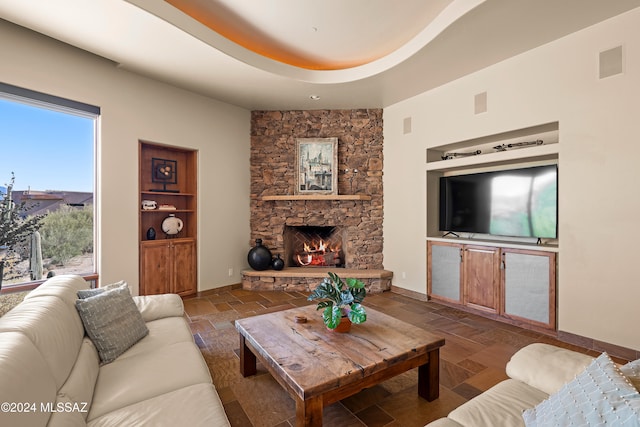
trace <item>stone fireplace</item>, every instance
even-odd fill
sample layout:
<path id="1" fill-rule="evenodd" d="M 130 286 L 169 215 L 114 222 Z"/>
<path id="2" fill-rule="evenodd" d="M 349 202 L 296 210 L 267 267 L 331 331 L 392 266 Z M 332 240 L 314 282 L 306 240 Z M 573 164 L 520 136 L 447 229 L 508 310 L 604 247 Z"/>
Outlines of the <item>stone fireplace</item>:
<path id="1" fill-rule="evenodd" d="M 382 109 L 360 110 L 275 111 L 253 111 L 251 117 L 251 227 L 250 245 L 259 237 L 275 256 L 280 255 L 285 261 L 285 268 L 281 273 L 270 270 L 259 272 L 243 271 L 243 287 L 264 289 L 270 286 L 279 289 L 309 289 L 319 282 L 318 277 L 326 276 L 327 269 L 341 268 L 344 274 L 366 276 L 367 272 L 379 282 L 381 274 L 388 277 L 387 290 L 390 283 L 390 272 L 383 271 L 383 189 L 382 185 L 383 143 Z M 296 138 L 321 138 L 338 137 L 338 195 L 294 195 Z M 311 246 L 305 250 L 303 240 L 309 240 L 315 245 L 328 243 L 339 248 L 330 250 L 324 261 L 327 265 L 300 265 L 298 255 L 304 264 L 309 260 L 308 254 L 317 255 L 322 249 Z M 313 262 L 320 264 L 320 258 L 315 257 Z"/>

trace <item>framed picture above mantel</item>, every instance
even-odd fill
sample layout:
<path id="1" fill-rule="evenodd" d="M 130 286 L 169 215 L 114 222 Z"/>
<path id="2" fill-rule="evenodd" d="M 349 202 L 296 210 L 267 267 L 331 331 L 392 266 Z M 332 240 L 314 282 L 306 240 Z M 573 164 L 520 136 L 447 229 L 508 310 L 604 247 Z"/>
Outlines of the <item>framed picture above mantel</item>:
<path id="1" fill-rule="evenodd" d="M 298 138 L 296 141 L 296 163 L 295 168 L 296 172 L 295 189 L 294 194 L 327 194 L 336 195 L 338 191 L 337 181 L 338 153 L 338 138 L 333 137 L 329 138 Z"/>

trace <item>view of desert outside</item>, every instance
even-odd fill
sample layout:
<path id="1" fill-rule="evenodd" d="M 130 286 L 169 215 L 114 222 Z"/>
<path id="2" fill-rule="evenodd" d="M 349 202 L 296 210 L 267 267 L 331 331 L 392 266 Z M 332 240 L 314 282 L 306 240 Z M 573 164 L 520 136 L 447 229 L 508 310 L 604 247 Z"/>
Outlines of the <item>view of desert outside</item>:
<path id="1" fill-rule="evenodd" d="M 7 248 L 3 239 L 7 227 L 16 225 L 0 221 L 0 263 L 2 267 L 2 288 L 66 273 L 91 274 L 95 272 L 93 242 L 93 225 L 95 118 L 86 113 L 73 114 L 55 107 L 47 108 L 14 98 L 5 97 L 0 92 L 0 201 L 5 201 L 0 218 L 7 218 L 7 208 L 12 205 L 22 219 L 42 215 L 37 231 L 39 238 L 32 235 Z"/>

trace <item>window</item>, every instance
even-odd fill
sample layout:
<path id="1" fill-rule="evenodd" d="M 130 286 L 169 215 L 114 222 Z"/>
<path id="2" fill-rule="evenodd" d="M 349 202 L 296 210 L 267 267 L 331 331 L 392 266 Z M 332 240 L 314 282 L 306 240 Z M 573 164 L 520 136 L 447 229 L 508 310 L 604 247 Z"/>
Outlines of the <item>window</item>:
<path id="1" fill-rule="evenodd" d="M 95 211 L 94 207 L 96 130 L 100 109 L 93 106 L 0 83 L 0 200 L 2 208 L 0 212 L 0 252 L 1 286 L 5 288 L 45 279 L 54 275 L 73 273 L 84 275 L 95 275 Z M 15 242 L 6 239 L 27 221 L 32 227 L 26 227 Z"/>

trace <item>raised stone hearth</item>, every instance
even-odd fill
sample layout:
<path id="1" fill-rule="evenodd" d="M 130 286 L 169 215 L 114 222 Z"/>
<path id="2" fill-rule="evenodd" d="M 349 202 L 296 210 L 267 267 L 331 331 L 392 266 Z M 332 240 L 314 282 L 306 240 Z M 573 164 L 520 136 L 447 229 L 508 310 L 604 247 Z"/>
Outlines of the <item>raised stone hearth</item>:
<path id="1" fill-rule="evenodd" d="M 251 118 L 251 192 L 250 245 L 259 237 L 275 256 L 282 255 L 287 267 L 284 271 L 246 272 L 243 276 L 243 287 L 250 289 L 285 289 L 308 290 L 318 284 L 327 273 L 320 267 L 308 268 L 296 266 L 291 260 L 293 250 L 286 247 L 285 229 L 297 227 L 336 227 L 340 230 L 341 250 L 339 254 L 340 265 L 333 268 L 342 277 L 356 277 L 351 272 L 369 272 L 366 278 L 371 289 L 389 289 L 391 273 L 383 271 L 383 188 L 382 184 L 383 166 L 383 126 L 381 109 L 351 110 L 281 111 L 253 111 Z M 294 194 L 296 142 L 297 138 L 323 138 L 338 137 L 338 168 L 333 172 L 338 174 L 338 195 L 300 197 Z"/>
<path id="2" fill-rule="evenodd" d="M 262 271 L 256 271 L 248 270 L 242 272 L 242 283 L 243 289 L 252 290 L 259 290 L 299 292 L 305 292 L 312 291 L 326 276 L 329 271 L 335 272 L 342 278 L 356 278 L 364 282 L 368 293 L 379 293 L 385 291 L 390 290 L 393 273 L 391 271 L 383 270 L 339 269 L 316 267 L 312 268 L 304 267 L 298 267 L 294 268 L 289 268 L 279 271 L 270 270 Z"/>

